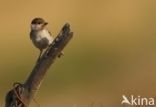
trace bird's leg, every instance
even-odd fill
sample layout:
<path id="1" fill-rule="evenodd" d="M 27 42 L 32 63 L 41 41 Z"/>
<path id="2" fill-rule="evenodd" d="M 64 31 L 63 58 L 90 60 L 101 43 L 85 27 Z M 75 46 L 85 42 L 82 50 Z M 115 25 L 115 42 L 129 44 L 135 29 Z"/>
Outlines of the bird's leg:
<path id="1" fill-rule="evenodd" d="M 38 63 L 42 55 L 43 50 L 41 48 L 40 53 L 38 57 L 37 61 Z"/>

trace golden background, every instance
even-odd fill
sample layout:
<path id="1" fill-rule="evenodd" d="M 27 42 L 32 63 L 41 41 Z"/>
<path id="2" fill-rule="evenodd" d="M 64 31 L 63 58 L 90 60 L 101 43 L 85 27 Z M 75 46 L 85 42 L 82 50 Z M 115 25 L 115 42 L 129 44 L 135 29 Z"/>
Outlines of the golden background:
<path id="1" fill-rule="evenodd" d="M 29 38 L 30 24 L 31 20 L 35 17 L 42 17 L 49 22 L 48 28 L 55 37 L 65 22 L 69 22 L 74 33 L 74 37 L 67 47 L 64 49 L 65 55 L 61 59 L 57 59 L 54 65 L 50 68 L 36 97 L 35 98 L 42 107 L 90 107 L 94 103 L 94 107 L 102 107 L 102 105 L 106 107 L 122 107 L 121 102 L 123 93 L 127 96 L 132 94 L 137 96 L 138 95 L 145 97 L 156 97 L 156 0 L 0 0 L 0 80 L 0 106 L 4 107 L 4 100 L 6 92 L 11 88 L 13 82 L 24 82 L 30 73 L 34 65 L 39 52 L 32 44 Z M 38 107 L 33 101 L 30 107 Z"/>

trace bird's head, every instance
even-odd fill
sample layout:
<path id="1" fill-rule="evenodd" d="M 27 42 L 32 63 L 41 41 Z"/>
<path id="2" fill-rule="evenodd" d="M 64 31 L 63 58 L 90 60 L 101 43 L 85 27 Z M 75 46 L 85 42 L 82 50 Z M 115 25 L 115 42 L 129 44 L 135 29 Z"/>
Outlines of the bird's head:
<path id="1" fill-rule="evenodd" d="M 48 23 L 42 18 L 34 18 L 31 23 L 31 30 L 33 30 L 38 31 L 44 29 L 45 27 Z"/>

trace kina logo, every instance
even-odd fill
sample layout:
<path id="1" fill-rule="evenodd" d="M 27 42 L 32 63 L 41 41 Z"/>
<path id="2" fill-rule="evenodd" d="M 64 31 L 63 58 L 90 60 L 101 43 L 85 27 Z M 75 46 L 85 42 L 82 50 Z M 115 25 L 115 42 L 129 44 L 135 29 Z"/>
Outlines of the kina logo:
<path id="1" fill-rule="evenodd" d="M 130 95 L 130 97 L 124 96 L 126 95 L 122 95 L 122 100 L 121 104 L 126 104 L 134 106 L 136 105 L 137 107 L 137 105 L 142 106 L 150 106 L 154 105 L 154 98 L 151 97 L 149 98 L 139 96 L 139 95 L 135 97 L 134 95 Z"/>

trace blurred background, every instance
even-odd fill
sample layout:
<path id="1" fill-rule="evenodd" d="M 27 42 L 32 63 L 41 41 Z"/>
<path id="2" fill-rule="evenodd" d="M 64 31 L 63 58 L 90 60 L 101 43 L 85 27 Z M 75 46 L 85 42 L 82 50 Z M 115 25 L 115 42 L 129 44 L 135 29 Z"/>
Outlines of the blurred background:
<path id="1" fill-rule="evenodd" d="M 136 96 L 139 95 L 142 97 L 156 97 L 156 0 L 11 0 L 0 0 L 0 58 L 0 106 L 4 107 L 4 99 L 7 91 L 12 88 L 12 84 L 15 82 L 19 82 L 23 83 L 29 75 L 34 65 L 39 53 L 39 50 L 35 48 L 29 38 L 30 26 L 31 20 L 35 17 L 41 17 L 45 19 L 49 22 L 48 28 L 52 33 L 56 37 L 62 26 L 67 22 L 71 24 L 71 28 L 74 33 L 74 37 L 64 50 L 65 55 L 61 59 L 57 59 L 53 66 L 49 69 L 39 90 L 35 98 L 42 107 L 117 107 L 121 107 L 122 94 L 128 96 L 132 94 Z M 38 107 L 33 101 L 30 107 Z"/>

